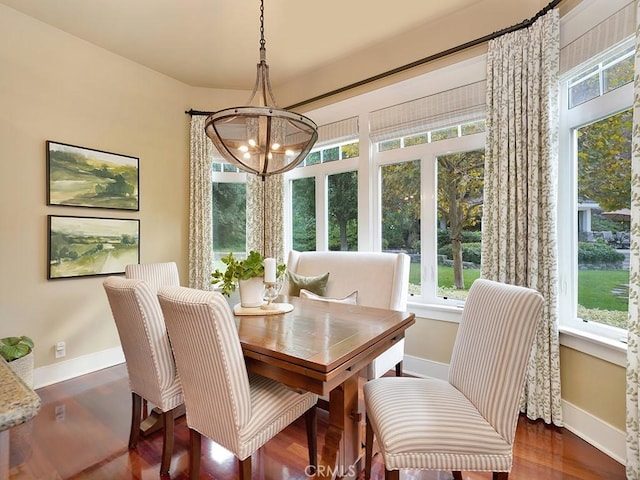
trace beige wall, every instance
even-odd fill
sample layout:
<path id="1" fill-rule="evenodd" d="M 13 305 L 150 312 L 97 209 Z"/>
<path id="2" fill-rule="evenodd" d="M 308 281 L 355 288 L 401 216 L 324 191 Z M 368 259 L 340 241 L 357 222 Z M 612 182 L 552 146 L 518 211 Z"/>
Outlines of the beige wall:
<path id="1" fill-rule="evenodd" d="M 405 354 L 448 365 L 450 361 L 454 342 L 457 331 L 458 324 L 450 322 L 418 318 L 406 337 L 405 344 Z"/>
<path id="2" fill-rule="evenodd" d="M 394 69 L 483 37 L 532 17 L 548 4 L 548 0 L 520 0 L 516 1 L 494 0 L 480 0 L 466 9 L 460 10 L 426 25 L 404 32 L 393 39 L 363 49 L 358 55 L 351 55 L 298 77 L 293 78 L 283 84 L 275 86 L 275 93 L 280 105 L 285 106 L 309 99 Z M 472 50 L 468 50 L 452 58 L 448 57 L 392 76 L 352 90 L 338 96 L 299 108 L 301 112 L 393 83 L 442 67 L 452 62 L 480 54 L 486 48 L 486 44 Z"/>
<path id="3" fill-rule="evenodd" d="M 36 344 L 35 364 L 39 367 L 55 363 L 53 345 L 62 339 L 68 346 L 66 360 L 118 346 L 119 342 L 102 287 L 103 277 L 56 280 L 46 280 L 47 214 L 139 218 L 141 223 L 141 262 L 174 261 L 178 263 L 183 283 L 187 280 L 189 116 L 183 113 L 190 108 L 219 108 L 228 100 L 246 99 L 247 92 L 218 91 L 194 89 L 66 34 L 0 5 L 0 28 L 4 41 L 0 42 L 0 270 L 0 337 L 24 334 L 31 336 Z M 140 212 L 46 206 L 45 145 L 46 139 L 140 157 Z"/>
<path id="4" fill-rule="evenodd" d="M 626 369 L 608 362 L 567 347 L 562 346 L 560 352 L 562 395 L 563 399 L 599 418 L 622 431 L 626 430 L 625 423 L 625 411 Z"/>

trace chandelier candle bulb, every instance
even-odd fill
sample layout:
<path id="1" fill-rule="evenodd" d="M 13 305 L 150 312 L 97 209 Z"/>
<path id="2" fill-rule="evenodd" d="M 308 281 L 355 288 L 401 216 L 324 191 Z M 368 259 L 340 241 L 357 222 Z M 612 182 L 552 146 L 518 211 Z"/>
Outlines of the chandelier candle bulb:
<path id="1" fill-rule="evenodd" d="M 276 262 L 275 258 L 265 258 L 264 263 L 264 283 L 276 283 Z"/>

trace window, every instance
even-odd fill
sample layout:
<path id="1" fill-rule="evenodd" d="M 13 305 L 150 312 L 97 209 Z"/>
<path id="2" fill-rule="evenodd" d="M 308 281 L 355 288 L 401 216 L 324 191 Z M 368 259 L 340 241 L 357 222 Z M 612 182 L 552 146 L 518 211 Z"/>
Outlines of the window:
<path id="1" fill-rule="evenodd" d="M 421 160 L 413 160 L 381 166 L 381 225 L 382 251 L 399 252 L 405 252 L 411 256 L 410 275 L 410 294 L 421 295 L 421 250 L 420 246 L 421 224 Z"/>
<path id="2" fill-rule="evenodd" d="M 212 243 L 214 263 L 214 269 L 224 267 L 220 259 L 232 251 L 238 258 L 244 258 L 246 254 L 246 191 L 245 174 L 223 172 L 214 170 L 212 186 Z M 227 164 L 216 164 L 222 166 Z"/>
<path id="3" fill-rule="evenodd" d="M 328 147 L 317 149 L 309 153 L 305 159 L 297 168 L 335 161 L 345 159 L 359 157 L 359 142 L 352 142 L 339 145 L 333 145 Z"/>
<path id="4" fill-rule="evenodd" d="M 485 131 L 485 124 L 484 120 L 481 120 L 473 122 L 449 127 L 405 137 L 378 142 L 378 151 L 382 152 L 426 143 L 436 142 L 441 140 L 480 133 Z"/>
<path id="5" fill-rule="evenodd" d="M 620 51 L 614 52 L 602 61 L 583 70 L 582 72 L 568 80 L 568 98 L 569 108 L 572 108 L 585 102 L 609 92 L 617 88 L 633 81 L 634 67 L 634 45 L 626 46 Z"/>
<path id="6" fill-rule="evenodd" d="M 358 142 L 349 144 L 335 145 L 312 152 L 306 157 L 304 168 L 299 167 L 287 173 L 288 185 L 289 236 L 291 248 L 300 251 L 323 250 L 358 250 L 358 173 L 357 168 L 359 163 L 358 150 Z M 325 152 L 340 152 L 339 158 L 335 160 L 326 160 Z M 309 164 L 309 158 L 319 158 L 324 160 Z"/>
<path id="7" fill-rule="evenodd" d="M 585 322 L 594 322 L 626 329 L 629 287 L 629 216 L 619 212 L 630 207 L 632 110 L 629 109 L 576 129 L 577 149 L 578 205 L 590 204 L 590 209 L 581 211 L 590 213 L 590 221 L 579 223 L 583 230 L 579 231 L 577 252 L 578 270 L 577 282 L 578 288 L 577 315 Z"/>
<path id="8" fill-rule="evenodd" d="M 291 180 L 292 244 L 292 249 L 299 251 L 312 251 L 316 250 L 316 200 L 315 177 L 308 177 L 304 178 Z"/>
<path id="9" fill-rule="evenodd" d="M 436 82 L 417 82 L 417 91 L 427 96 L 409 98 L 403 103 L 389 105 L 389 98 L 373 103 L 378 109 L 360 106 L 349 111 L 359 115 L 330 125 L 327 131 L 319 127 L 319 141 L 302 166 L 286 173 L 291 247 L 300 250 L 351 250 L 405 252 L 410 256 L 410 303 L 459 307 L 470 284 L 478 275 L 484 152 L 485 66 L 473 61 L 440 77 L 435 73 Z M 451 242 L 451 227 L 463 231 L 462 249 L 474 260 L 453 260 L 452 247 L 457 253 L 460 241 Z M 471 79 L 472 83 L 452 88 L 452 79 Z M 429 95 L 424 85 L 436 85 L 442 88 Z M 458 271 L 456 279 L 465 278 L 456 289 L 453 271 Z M 368 132 L 358 133 L 357 125 L 368 125 Z M 370 142 L 361 143 L 366 135 Z M 398 101 L 397 90 L 392 99 Z M 448 260 L 439 264 L 439 257 Z M 364 105 L 372 98 L 367 95 Z"/>
<path id="10" fill-rule="evenodd" d="M 412 144 L 412 138 L 433 138 L 432 132 L 380 142 L 374 159 L 380 166 L 380 226 L 382 251 L 406 252 L 411 257 L 409 289 L 411 303 L 457 305 L 465 299 L 470 285 L 480 274 L 481 223 L 484 162 L 484 133 L 461 135 L 462 129 L 460 125 L 437 130 L 457 133 L 450 138 Z M 397 148 L 385 150 L 392 142 L 396 142 Z"/>
<path id="11" fill-rule="evenodd" d="M 358 169 L 360 162 L 360 148 L 358 136 L 358 117 L 351 117 L 318 127 L 318 140 L 314 148 L 307 156 L 300 166 L 285 174 L 287 195 L 288 229 L 286 233 L 290 247 L 299 251 L 322 250 L 358 250 Z"/>
<path id="12" fill-rule="evenodd" d="M 438 294 L 441 298 L 464 300 L 473 281 L 480 276 L 481 244 L 481 231 L 484 176 L 484 150 L 472 150 L 474 151 L 445 154 L 437 158 L 438 180 L 437 200 L 438 228 L 437 243 L 438 265 Z"/>
<path id="13" fill-rule="evenodd" d="M 328 186 L 329 250 L 353 251 L 358 249 L 358 171 L 349 171 L 347 172 L 333 174 L 328 176 Z"/>
<path id="14" fill-rule="evenodd" d="M 611 50 L 586 65 L 576 75 L 569 74 L 561 85 L 561 160 L 559 178 L 559 243 L 561 284 L 566 285 L 560 292 L 560 325 L 615 340 L 625 340 L 628 299 L 629 218 L 624 211 L 630 207 L 632 103 L 633 46 L 628 43 Z"/>

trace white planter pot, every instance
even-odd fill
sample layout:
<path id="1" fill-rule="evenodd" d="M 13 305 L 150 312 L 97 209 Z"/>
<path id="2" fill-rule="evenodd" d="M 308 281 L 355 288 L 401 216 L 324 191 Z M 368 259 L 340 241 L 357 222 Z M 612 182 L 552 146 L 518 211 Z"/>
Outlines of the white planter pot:
<path id="1" fill-rule="evenodd" d="M 263 304 L 264 284 L 262 277 L 254 277 L 254 278 L 239 281 L 239 293 L 241 306 L 247 308 L 252 308 L 259 307 Z"/>

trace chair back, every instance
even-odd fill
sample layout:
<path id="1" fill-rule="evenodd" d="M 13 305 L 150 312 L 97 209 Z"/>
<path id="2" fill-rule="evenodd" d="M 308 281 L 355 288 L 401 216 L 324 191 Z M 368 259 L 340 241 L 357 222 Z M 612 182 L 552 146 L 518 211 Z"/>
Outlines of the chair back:
<path id="1" fill-rule="evenodd" d="M 162 313 L 156 294 L 143 280 L 122 278 L 113 276 L 107 278 L 103 283 L 118 332 L 126 361 L 131 390 L 167 412 L 181 403 L 182 399 L 175 403 L 175 394 L 180 392 L 179 381 L 176 377 L 176 369 Z M 166 404 L 171 400 L 173 404 Z"/>
<path id="2" fill-rule="evenodd" d="M 234 318 L 227 302 L 220 293 L 197 290 L 184 287 L 161 287 L 158 297 L 165 319 L 184 393 L 188 426 L 234 452 L 238 451 L 240 431 L 251 419 L 251 404 L 249 380 Z"/>
<path id="3" fill-rule="evenodd" d="M 149 285 L 154 293 L 157 293 L 160 287 L 165 286 L 180 286 L 180 281 L 177 266 L 175 262 L 166 262 L 162 263 L 134 264 L 125 265 L 125 277 L 133 279 L 142 279 Z"/>
<path id="4" fill-rule="evenodd" d="M 305 276 L 317 276 L 329 272 L 326 296 L 340 298 L 350 294 L 355 290 L 359 291 L 357 303 L 364 306 L 404 311 L 407 303 L 410 260 L 408 255 L 401 253 L 379 252 L 310 251 L 306 252 L 299 252 L 294 250 L 290 252 L 287 264 L 287 270 Z M 282 293 L 288 293 L 286 285 Z"/>
<path id="5" fill-rule="evenodd" d="M 506 441 L 512 444 L 514 439 L 521 395 L 534 338 L 544 300 L 536 290 L 496 282 L 479 278 L 473 283 L 466 301 L 454 345 L 449 372 L 449 382 L 460 391 L 473 403 L 480 413 Z"/>

